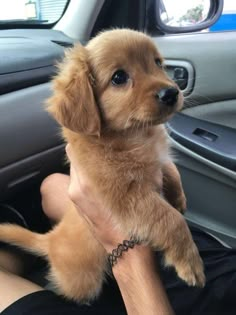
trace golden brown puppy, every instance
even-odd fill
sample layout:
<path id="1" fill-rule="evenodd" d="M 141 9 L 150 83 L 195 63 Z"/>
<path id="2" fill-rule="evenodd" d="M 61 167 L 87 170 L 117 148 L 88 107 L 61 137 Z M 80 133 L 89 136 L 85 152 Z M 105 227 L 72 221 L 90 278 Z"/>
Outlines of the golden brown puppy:
<path id="1" fill-rule="evenodd" d="M 53 83 L 54 93 L 49 102 L 49 111 L 62 126 L 65 140 L 71 144 L 76 152 L 79 163 L 86 172 L 94 186 L 103 197 L 106 205 L 116 219 L 124 233 L 146 243 L 155 250 L 163 251 L 166 265 L 175 267 L 177 274 L 190 285 L 204 286 L 205 280 L 202 262 L 185 221 L 179 211 L 183 211 L 187 205 L 178 172 L 171 160 L 167 135 L 163 124 L 178 110 L 182 107 L 183 98 L 175 83 L 170 80 L 163 69 L 163 59 L 150 38 L 144 34 L 135 31 L 122 29 L 104 32 L 90 41 L 85 48 L 79 45 L 69 51 Z M 81 301 L 92 299 L 99 294 L 108 267 L 105 251 L 92 235 L 86 223 L 72 206 L 60 223 L 51 231 L 44 235 L 34 233 L 20 227 L 5 224 L 0 226 L 0 240 L 16 244 L 48 259 L 50 267 L 50 278 L 61 293 L 69 298 Z"/>

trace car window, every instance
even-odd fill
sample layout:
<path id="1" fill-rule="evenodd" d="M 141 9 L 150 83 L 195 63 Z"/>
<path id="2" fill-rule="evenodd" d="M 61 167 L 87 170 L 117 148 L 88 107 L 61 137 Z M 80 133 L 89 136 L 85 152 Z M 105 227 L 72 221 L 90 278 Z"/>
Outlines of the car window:
<path id="1" fill-rule="evenodd" d="M 67 4 L 68 0 L 8 0 L 0 0 L 0 23 L 26 23 L 26 22 L 34 24 L 49 24 L 54 23 L 59 20 L 62 15 Z"/>

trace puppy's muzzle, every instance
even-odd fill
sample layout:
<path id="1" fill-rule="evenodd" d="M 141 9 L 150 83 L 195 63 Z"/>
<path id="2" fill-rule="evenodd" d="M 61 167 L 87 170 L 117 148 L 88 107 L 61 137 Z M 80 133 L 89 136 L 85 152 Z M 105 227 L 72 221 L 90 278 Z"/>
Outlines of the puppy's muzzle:
<path id="1" fill-rule="evenodd" d="M 177 103 L 178 99 L 179 91 L 177 88 L 173 87 L 167 87 L 169 88 L 164 88 L 159 91 L 156 95 L 156 96 L 161 104 L 166 105 L 166 106 L 171 107 L 175 105 Z"/>

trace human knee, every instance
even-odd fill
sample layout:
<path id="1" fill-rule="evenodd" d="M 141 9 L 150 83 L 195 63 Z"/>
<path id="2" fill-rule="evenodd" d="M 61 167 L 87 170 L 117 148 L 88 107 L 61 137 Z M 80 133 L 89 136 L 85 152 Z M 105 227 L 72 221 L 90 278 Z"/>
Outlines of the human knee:
<path id="1" fill-rule="evenodd" d="M 54 173 L 46 177 L 42 182 L 40 188 L 40 192 L 42 196 L 43 197 L 47 195 L 58 183 L 61 179 L 62 174 L 58 173 Z"/>
<path id="2" fill-rule="evenodd" d="M 58 173 L 50 175 L 44 179 L 42 183 L 40 188 L 42 203 L 42 207 L 44 212 L 48 217 L 54 221 L 58 221 L 64 213 L 64 209 L 68 202 L 68 196 L 67 192 L 69 184 L 69 180 L 70 180 L 68 175 Z"/>
<path id="3" fill-rule="evenodd" d="M 55 173 L 46 177 L 41 184 L 40 189 L 41 196 L 42 202 L 42 208 L 46 215 L 50 217 L 50 207 L 48 207 L 49 202 L 55 191 L 58 184 L 59 182 L 60 184 L 62 174 L 56 173 Z"/>

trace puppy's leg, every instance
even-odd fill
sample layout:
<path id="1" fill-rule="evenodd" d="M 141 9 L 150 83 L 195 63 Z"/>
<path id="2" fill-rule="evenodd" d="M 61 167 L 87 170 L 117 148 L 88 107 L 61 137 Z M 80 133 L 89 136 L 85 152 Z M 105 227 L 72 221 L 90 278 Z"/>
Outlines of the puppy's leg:
<path id="1" fill-rule="evenodd" d="M 163 251 L 166 265 L 175 267 L 178 276 L 190 285 L 196 285 L 200 287 L 204 286 L 205 280 L 203 264 L 184 217 L 177 211 L 166 201 L 160 196 L 157 193 L 146 190 L 143 196 L 138 198 L 139 202 L 135 204 L 136 217 L 131 213 L 126 226 L 123 227 L 139 240 L 143 241 L 149 245 L 155 250 Z M 134 195 L 138 197 L 138 192 Z"/>
<path id="2" fill-rule="evenodd" d="M 197 248 L 194 242 L 184 217 L 167 203 L 166 201 L 159 197 L 160 198 L 156 198 L 157 214 L 154 220 L 157 223 L 152 227 L 151 238 L 151 245 L 155 248 L 163 250 L 165 259 L 165 264 L 168 266 L 174 266 L 179 277 L 188 283 L 189 285 L 203 287 L 205 283 L 205 278 L 203 264 Z"/>
<path id="3" fill-rule="evenodd" d="M 165 164 L 164 165 L 162 169 L 163 177 L 163 192 L 164 196 L 169 203 L 176 209 L 182 213 L 184 213 L 186 209 L 186 198 L 183 189 L 181 181 L 180 175 L 177 168 L 173 162 L 169 162 Z"/>
<path id="4" fill-rule="evenodd" d="M 49 278 L 51 280 L 58 292 L 78 302 L 87 302 L 93 300 L 100 294 L 107 270 L 107 256 L 105 250 L 99 242 L 94 237 L 88 226 L 88 224 L 78 213 L 72 206 L 63 219 L 50 233 L 48 258 L 51 266 L 51 270 Z"/>

